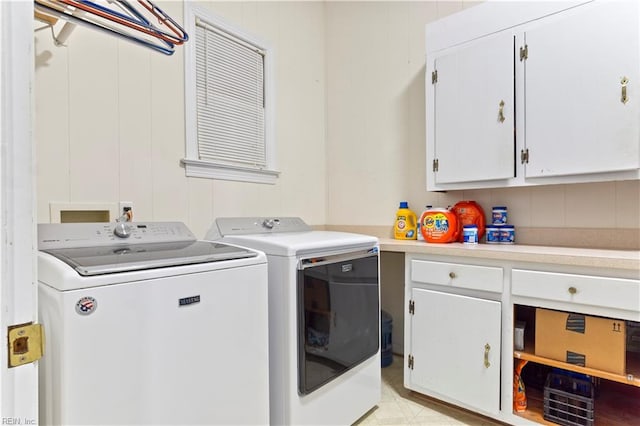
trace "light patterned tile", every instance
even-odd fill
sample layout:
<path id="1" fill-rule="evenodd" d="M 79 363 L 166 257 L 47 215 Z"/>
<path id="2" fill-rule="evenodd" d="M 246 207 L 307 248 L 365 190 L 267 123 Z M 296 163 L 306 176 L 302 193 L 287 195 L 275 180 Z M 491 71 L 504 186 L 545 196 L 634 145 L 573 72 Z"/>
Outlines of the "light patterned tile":
<path id="1" fill-rule="evenodd" d="M 355 422 L 353 426 L 361 426 L 378 425 L 378 422 L 372 412 L 369 412 L 368 414 L 362 417 L 357 421 Z"/>
<path id="2" fill-rule="evenodd" d="M 373 415 L 379 423 L 382 421 L 396 421 L 396 419 L 404 419 L 404 415 L 397 401 L 393 400 L 391 401 L 381 401 L 378 405 L 378 410 L 374 411 Z"/>
<path id="3" fill-rule="evenodd" d="M 356 425 L 402 425 L 457 426 L 461 425 L 472 426 L 495 426 L 499 424 L 493 421 L 436 401 L 425 398 L 414 392 L 407 390 L 403 384 L 403 358 L 395 355 L 392 365 L 382 369 L 382 397 L 380 403 L 366 415 L 359 419 Z"/>
<path id="4" fill-rule="evenodd" d="M 402 398 L 398 398 L 398 403 L 402 412 L 403 412 L 405 418 L 411 420 L 416 417 L 424 414 L 425 408 L 424 406 L 416 402 Z"/>
<path id="5" fill-rule="evenodd" d="M 397 418 L 393 418 L 389 419 L 378 420 L 378 425 L 393 426 L 403 426 L 407 425 L 406 421 L 407 421 L 405 418 L 401 417 Z"/>
<path id="6" fill-rule="evenodd" d="M 398 395 L 393 388 L 387 385 L 383 385 L 381 391 L 381 402 L 390 402 L 395 401 Z"/>

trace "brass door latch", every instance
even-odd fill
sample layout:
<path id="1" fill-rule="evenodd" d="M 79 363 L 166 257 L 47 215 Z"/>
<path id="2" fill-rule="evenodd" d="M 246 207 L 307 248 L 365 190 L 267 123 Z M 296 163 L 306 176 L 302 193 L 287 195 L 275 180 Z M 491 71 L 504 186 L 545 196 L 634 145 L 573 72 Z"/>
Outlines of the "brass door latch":
<path id="1" fill-rule="evenodd" d="M 21 324 L 8 327 L 8 367 L 10 368 L 34 362 L 38 360 L 43 356 L 45 343 L 44 330 L 42 324 L 29 323 Z"/>
<path id="2" fill-rule="evenodd" d="M 629 98 L 627 94 L 627 86 L 629 82 L 629 80 L 626 76 L 621 79 L 621 101 L 624 105 L 625 104 L 629 101 Z"/>

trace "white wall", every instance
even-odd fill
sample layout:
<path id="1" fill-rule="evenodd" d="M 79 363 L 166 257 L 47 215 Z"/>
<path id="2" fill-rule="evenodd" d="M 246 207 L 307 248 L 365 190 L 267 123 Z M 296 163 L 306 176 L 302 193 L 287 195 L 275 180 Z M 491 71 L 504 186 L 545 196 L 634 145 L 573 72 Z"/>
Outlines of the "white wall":
<path id="1" fill-rule="evenodd" d="M 55 47 L 49 30 L 36 31 L 36 130 L 38 170 L 38 222 L 49 222 L 49 202 L 69 202 L 76 203 L 134 201 L 135 220 L 182 220 L 199 236 L 204 235 L 214 217 L 249 215 L 288 215 L 304 217 L 311 224 L 326 223 L 325 68 L 324 4 L 316 2 L 201 2 L 216 14 L 272 43 L 276 51 L 276 67 L 278 168 L 282 173 L 276 185 L 250 184 L 192 178 L 186 178 L 179 161 L 185 156 L 184 103 L 184 60 L 181 46 L 169 57 L 79 26 L 67 41 L 67 47 Z M 166 1 L 160 7 L 181 23 L 184 7 L 181 1 Z"/>
<path id="2" fill-rule="evenodd" d="M 640 182 L 624 182 L 433 193 L 425 191 L 424 24 L 476 3 L 444 0 L 427 2 L 342 2 L 204 2 L 214 13 L 272 42 L 276 48 L 278 168 L 283 172 L 276 186 L 186 178 L 178 162 L 184 155 L 183 56 L 180 46 L 172 58 L 78 27 L 65 47 L 54 47 L 49 30 L 36 31 L 36 130 L 38 169 L 38 222 L 49 222 L 49 202 L 101 202 L 134 201 L 137 220 L 182 220 L 198 235 L 203 235 L 215 216 L 290 215 L 303 217 L 309 224 L 391 226 L 399 200 L 408 200 L 415 211 L 427 204 L 446 206 L 463 199 L 475 199 L 488 210 L 493 205 L 508 205 L 510 222 L 517 226 L 536 227 L 640 228 Z M 182 2 L 162 2 L 162 8 L 182 22 Z"/>

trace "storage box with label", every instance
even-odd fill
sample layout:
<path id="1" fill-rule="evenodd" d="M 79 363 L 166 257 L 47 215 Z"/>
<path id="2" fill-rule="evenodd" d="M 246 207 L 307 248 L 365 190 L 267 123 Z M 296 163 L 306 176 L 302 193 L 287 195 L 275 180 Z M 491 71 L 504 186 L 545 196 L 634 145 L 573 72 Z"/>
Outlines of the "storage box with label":
<path id="1" fill-rule="evenodd" d="M 626 329 L 624 321 L 545 309 L 536 308 L 535 355 L 569 363 L 622 375 L 626 375 Z"/>

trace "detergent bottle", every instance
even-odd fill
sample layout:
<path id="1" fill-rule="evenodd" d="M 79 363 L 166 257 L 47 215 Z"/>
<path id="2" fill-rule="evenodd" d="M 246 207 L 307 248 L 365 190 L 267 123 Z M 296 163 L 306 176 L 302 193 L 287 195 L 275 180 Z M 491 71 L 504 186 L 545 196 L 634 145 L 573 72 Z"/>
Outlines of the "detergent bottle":
<path id="1" fill-rule="evenodd" d="M 431 208 L 422 213 L 420 219 L 421 225 L 420 229 L 426 243 L 448 243 L 456 241 L 460 232 L 461 228 L 456 214 L 449 209 L 439 208 Z"/>
<path id="2" fill-rule="evenodd" d="M 418 219 L 417 224 L 417 228 L 416 232 L 417 236 L 417 240 L 422 241 L 424 241 L 424 237 L 421 231 L 422 221 L 421 219 L 424 214 L 426 211 L 431 209 L 433 205 L 426 205 L 424 211 L 423 211 Z"/>
<path id="3" fill-rule="evenodd" d="M 461 226 L 463 227 L 467 225 L 477 225 L 477 241 L 484 236 L 486 227 L 485 218 L 485 214 L 481 206 L 473 200 L 464 200 L 456 203 L 451 209 L 457 216 Z M 458 242 L 464 242 L 464 237 L 463 233 L 459 233 Z"/>
<path id="4" fill-rule="evenodd" d="M 396 217 L 394 225 L 394 239 L 410 240 L 414 240 L 417 238 L 416 229 L 416 215 L 408 206 L 408 202 L 402 201 L 399 206 L 399 208 L 396 213 Z"/>

